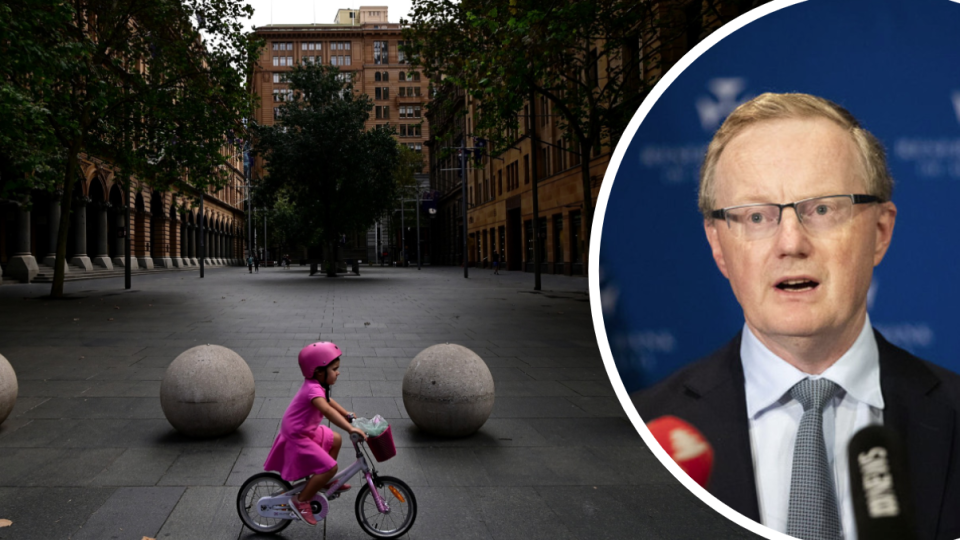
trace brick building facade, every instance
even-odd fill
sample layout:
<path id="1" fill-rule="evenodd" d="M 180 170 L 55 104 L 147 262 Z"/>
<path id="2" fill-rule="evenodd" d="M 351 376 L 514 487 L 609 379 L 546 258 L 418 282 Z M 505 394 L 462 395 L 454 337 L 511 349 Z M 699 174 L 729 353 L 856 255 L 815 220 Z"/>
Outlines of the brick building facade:
<path id="1" fill-rule="evenodd" d="M 291 91 L 284 76 L 297 65 L 313 63 L 336 66 L 353 83 L 355 93 L 368 95 L 374 104 L 365 125 L 368 130 L 389 124 L 397 129 L 397 141 L 417 152 L 425 154 L 423 174 L 429 171 L 429 151 L 425 144 L 431 135 L 425 115 L 430 83 L 420 72 L 408 64 L 402 49 L 401 24 L 388 22 L 388 7 L 366 6 L 357 9 L 340 9 L 332 24 L 275 24 L 255 28 L 255 34 L 266 42 L 251 81 L 251 91 L 261 102 L 253 120 L 262 125 L 273 125 L 279 114 L 279 106 Z M 390 234 L 374 225 L 366 234 L 347 235 L 348 242 L 341 251 L 342 257 L 377 260 L 382 245 L 398 243 L 384 239 Z M 264 174 L 262 161 L 258 160 L 254 176 Z"/>

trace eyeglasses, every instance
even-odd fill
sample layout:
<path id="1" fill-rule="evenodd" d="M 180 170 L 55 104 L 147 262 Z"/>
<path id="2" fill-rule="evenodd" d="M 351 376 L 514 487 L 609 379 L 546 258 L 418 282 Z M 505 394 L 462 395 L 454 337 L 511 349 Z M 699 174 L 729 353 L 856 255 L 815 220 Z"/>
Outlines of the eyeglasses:
<path id="1" fill-rule="evenodd" d="M 881 199 L 875 196 L 863 194 L 845 194 L 811 198 L 785 204 L 761 203 L 728 207 L 712 211 L 709 216 L 715 219 L 724 219 L 735 236 L 749 240 L 756 240 L 770 237 L 776 232 L 781 221 L 784 208 L 793 207 L 799 222 L 812 234 L 824 233 L 848 222 L 853 214 L 853 206 L 857 204 L 880 203 Z"/>

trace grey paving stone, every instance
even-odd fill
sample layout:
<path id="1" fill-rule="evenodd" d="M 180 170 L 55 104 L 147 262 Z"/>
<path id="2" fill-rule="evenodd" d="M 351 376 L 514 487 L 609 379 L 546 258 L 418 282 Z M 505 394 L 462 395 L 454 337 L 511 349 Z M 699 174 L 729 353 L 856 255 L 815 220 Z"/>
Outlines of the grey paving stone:
<path id="1" fill-rule="evenodd" d="M 271 447 L 245 447 L 241 451 L 225 483 L 227 486 L 241 486 L 245 480 L 257 473 L 264 472 L 263 465 L 269 453 Z"/>
<path id="2" fill-rule="evenodd" d="M 100 540 L 116 538 L 130 538 L 145 537 L 154 538 L 185 490 L 183 487 L 130 487 L 117 489 L 110 497 L 80 528 L 71 538 L 77 540 Z"/>
<path id="3" fill-rule="evenodd" d="M 103 506 L 103 516 L 124 498 L 120 495 L 104 506 L 115 487 L 185 490 L 155 537 L 163 540 L 254 537 L 241 529 L 234 507 L 237 485 L 261 469 L 290 399 L 304 381 L 295 360 L 300 348 L 319 339 L 334 340 L 344 348 L 342 377 L 332 393 L 345 407 L 389 415 L 399 455 L 375 467 L 409 482 L 417 494 L 422 511 L 408 539 L 571 537 L 625 537 L 625 531 L 649 538 L 725 538 L 724 521 L 700 505 L 660 466 L 618 408 L 596 347 L 585 279 L 544 275 L 542 293 L 531 292 L 532 276 L 511 271 L 499 277 L 473 269 L 467 281 L 458 268 L 370 268 L 363 276 L 335 280 L 308 276 L 306 267 L 286 271 L 269 268 L 252 277 L 241 268 L 211 268 L 202 282 L 193 271 L 135 276 L 133 291 L 122 290 L 122 279 L 66 283 L 66 291 L 83 299 L 47 303 L 22 299 L 49 293 L 49 285 L 0 286 L 0 340 L 23 388 L 14 415 L 0 426 L 0 487 L 0 514 L 8 507 L 4 489 L 47 491 L 66 477 L 73 495 L 94 486 L 109 488 L 70 517 L 74 528 L 85 522 L 95 525 L 94 511 Z M 196 440 L 179 435 L 164 418 L 157 399 L 160 380 L 170 362 L 185 349 L 204 343 L 219 343 L 239 353 L 252 369 L 257 383 L 255 408 L 237 432 L 216 439 Z M 495 413 L 474 436 L 445 440 L 423 433 L 405 416 L 400 384 L 412 357 L 430 344 L 459 343 L 480 353 L 490 367 L 498 390 Z M 333 503 L 325 528 L 330 538 L 366 538 L 353 515 L 354 492 Z M 295 523 L 284 532 L 283 538 L 318 538 L 324 530 Z M 67 538 L 74 531 L 60 528 L 38 528 L 37 538 Z M 602 509 L 637 508 L 613 523 Z M 338 462 L 344 467 L 355 459 L 347 442 Z M 41 480 L 44 488 L 23 487 Z"/>
<path id="4" fill-rule="evenodd" d="M 240 453 L 239 449 L 193 449 L 183 451 L 156 484 L 168 486 L 201 486 L 205 485 L 222 486 L 226 480 L 234 466 Z"/>
<path id="5" fill-rule="evenodd" d="M 588 416 L 594 416 L 571 402 L 568 398 L 560 397 L 532 397 L 526 398 L 498 397 L 495 401 L 491 418 L 566 418 Z"/>
<path id="6" fill-rule="evenodd" d="M 371 418 L 378 414 L 387 419 L 395 419 L 401 417 L 395 398 L 386 398 L 378 397 L 374 398 L 356 397 L 352 399 L 353 412 L 359 417 Z"/>
<path id="7" fill-rule="evenodd" d="M 475 495 L 475 502 L 481 509 L 485 518 L 485 525 L 494 538 L 533 539 L 571 539 L 577 537 L 563 522 L 560 516 L 550 508 L 549 504 L 541 498 L 535 488 L 523 487 L 501 488 L 479 487 L 471 490 Z"/>
<path id="8" fill-rule="evenodd" d="M 13 522 L 11 526 L 0 529 L 0 539 L 9 540 L 45 540 L 70 538 L 85 520 L 111 496 L 115 488 L 39 487 L 0 487 L 0 514 Z"/>
<path id="9" fill-rule="evenodd" d="M 155 537 L 159 540 L 234 540 L 238 538 L 243 527 L 237 515 L 236 506 L 237 488 L 231 487 L 188 487 Z"/>
<path id="10" fill-rule="evenodd" d="M 60 439 L 63 435 L 74 427 L 73 421 L 65 419 L 49 419 L 16 418 L 12 419 L 27 422 L 18 428 L 10 431 L 3 429 L 0 433 L 0 448 L 34 448 L 50 446 Z M 7 420 L 4 424 L 11 421 Z"/>

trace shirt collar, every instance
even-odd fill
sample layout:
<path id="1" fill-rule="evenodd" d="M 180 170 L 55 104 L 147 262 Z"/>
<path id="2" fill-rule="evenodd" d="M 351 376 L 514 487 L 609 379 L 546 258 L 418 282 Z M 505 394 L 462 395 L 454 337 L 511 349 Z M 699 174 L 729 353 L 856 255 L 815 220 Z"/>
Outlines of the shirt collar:
<path id="1" fill-rule="evenodd" d="M 756 418 L 767 409 L 781 401 L 793 386 L 805 378 L 826 378 L 837 384 L 851 397 L 872 407 L 883 409 L 884 405 L 880 384 L 879 351 L 868 315 L 861 333 L 848 351 L 819 376 L 812 376 L 799 370 L 774 354 L 744 324 L 740 350 L 745 379 L 746 404 L 749 418 Z"/>

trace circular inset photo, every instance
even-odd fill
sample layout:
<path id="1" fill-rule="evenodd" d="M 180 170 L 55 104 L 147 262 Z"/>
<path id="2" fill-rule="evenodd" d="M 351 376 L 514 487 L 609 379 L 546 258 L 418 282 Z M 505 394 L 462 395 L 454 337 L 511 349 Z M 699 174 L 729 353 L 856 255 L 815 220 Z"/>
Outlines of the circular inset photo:
<path id="1" fill-rule="evenodd" d="M 724 27 L 695 48 L 659 82 L 636 115 L 614 154 L 599 199 L 590 257 L 591 302 L 600 347 L 615 388 L 629 416 L 656 455 L 696 495 L 738 524 L 769 538 L 836 539 L 910 538 L 935 540 L 960 538 L 960 331 L 960 287 L 954 286 L 960 261 L 956 207 L 960 195 L 960 4 L 945 0 L 773 2 Z"/>

